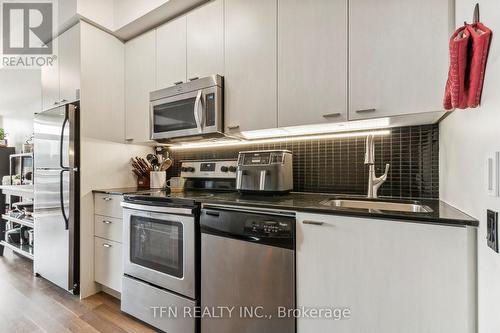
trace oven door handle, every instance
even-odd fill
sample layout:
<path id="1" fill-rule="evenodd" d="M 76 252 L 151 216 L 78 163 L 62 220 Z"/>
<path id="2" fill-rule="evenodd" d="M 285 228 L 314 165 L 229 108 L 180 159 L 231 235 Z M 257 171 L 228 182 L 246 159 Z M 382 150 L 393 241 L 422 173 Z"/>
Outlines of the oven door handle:
<path id="1" fill-rule="evenodd" d="M 123 208 L 128 209 L 140 211 L 171 214 L 186 215 L 193 215 L 193 209 L 188 208 L 174 207 L 155 206 L 145 205 L 136 204 L 127 202 L 122 202 L 121 205 Z"/>
<path id="2" fill-rule="evenodd" d="M 203 109 L 202 94 L 202 90 L 199 90 L 195 101 L 194 112 L 195 121 L 199 132 L 202 133 L 203 129 Z"/>

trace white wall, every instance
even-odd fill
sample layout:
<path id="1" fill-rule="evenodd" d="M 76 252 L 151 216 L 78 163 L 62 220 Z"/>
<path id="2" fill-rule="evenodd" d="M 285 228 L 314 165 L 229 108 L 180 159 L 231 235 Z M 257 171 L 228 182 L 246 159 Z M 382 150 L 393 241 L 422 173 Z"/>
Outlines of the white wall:
<path id="1" fill-rule="evenodd" d="M 21 114 L 12 116 L 12 115 L 3 117 L 3 125 L 2 125 L 5 130 L 6 135 L 8 139 L 8 147 L 16 147 L 16 152 L 20 153 L 23 145 L 26 139 L 32 135 L 33 131 L 33 113 L 25 115 Z"/>
<path id="2" fill-rule="evenodd" d="M 500 95 L 498 91 L 500 84 L 500 39 L 494 35 L 500 33 L 500 1 L 496 0 L 456 0 L 456 23 L 472 20 L 473 9 L 476 2 L 480 4 L 481 21 L 493 30 L 493 37 L 487 66 L 481 107 L 477 109 L 465 110 L 458 110 L 440 123 L 440 183 L 441 199 L 455 206 L 480 220 L 480 226 L 478 234 L 478 309 L 479 333 L 495 333 L 500 332 L 500 255 L 487 248 L 486 237 L 486 209 L 500 210 L 500 198 L 488 197 L 486 190 L 486 158 L 489 152 L 500 151 Z"/>
<path id="3" fill-rule="evenodd" d="M 25 141 L 33 132 L 33 116 L 35 112 L 39 112 L 41 108 L 41 83 L 40 70 L 32 69 L 0 69 L 0 116 L 2 119 L 2 125 L 9 141 L 9 146 L 14 147 L 20 152 L 22 145 Z"/>

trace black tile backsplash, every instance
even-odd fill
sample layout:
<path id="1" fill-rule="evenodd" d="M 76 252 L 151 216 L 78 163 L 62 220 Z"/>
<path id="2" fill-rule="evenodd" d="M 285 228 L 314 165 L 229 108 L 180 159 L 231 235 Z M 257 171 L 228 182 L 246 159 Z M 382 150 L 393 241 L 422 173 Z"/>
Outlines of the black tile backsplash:
<path id="1" fill-rule="evenodd" d="M 176 162 L 169 172 L 170 176 L 180 173 L 180 161 L 191 159 L 236 159 L 239 151 L 246 150 L 286 149 L 293 151 L 294 185 L 294 191 L 305 192 L 317 192 L 347 194 L 366 194 L 367 188 L 368 167 L 364 165 L 365 137 L 353 137 L 349 138 L 340 138 L 242 146 L 234 148 L 209 148 L 193 150 L 171 150 L 171 156 Z M 439 128 L 438 124 L 395 128 L 391 128 L 391 134 L 386 136 L 379 136 L 375 138 L 375 157 L 377 176 L 383 173 L 386 163 L 391 164 L 388 179 L 379 190 L 379 195 L 384 196 L 412 198 L 439 198 Z"/>

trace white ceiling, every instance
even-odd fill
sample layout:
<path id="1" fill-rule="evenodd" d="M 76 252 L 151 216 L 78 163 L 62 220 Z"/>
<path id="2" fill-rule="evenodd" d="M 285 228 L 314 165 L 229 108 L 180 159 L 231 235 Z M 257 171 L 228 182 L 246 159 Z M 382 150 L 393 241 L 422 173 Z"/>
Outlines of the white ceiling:
<path id="1" fill-rule="evenodd" d="M 34 112 L 37 111 L 37 106 L 41 107 L 41 77 L 40 70 L 34 69 L 8 69 L 2 68 L 0 71 L 0 116 L 25 116 Z"/>

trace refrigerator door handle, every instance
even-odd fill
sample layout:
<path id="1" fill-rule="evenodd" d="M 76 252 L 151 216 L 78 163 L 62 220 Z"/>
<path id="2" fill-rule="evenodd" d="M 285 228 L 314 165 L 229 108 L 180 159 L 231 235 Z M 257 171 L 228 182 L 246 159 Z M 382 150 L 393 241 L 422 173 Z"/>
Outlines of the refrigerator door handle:
<path id="1" fill-rule="evenodd" d="M 69 218 L 66 212 L 64 204 L 64 172 L 69 172 L 69 170 L 68 169 L 64 169 L 60 171 L 60 206 L 64 221 L 66 230 L 69 230 Z"/>
<path id="2" fill-rule="evenodd" d="M 68 111 L 69 110 L 65 109 L 65 117 L 61 128 L 60 145 L 60 152 L 59 156 L 60 160 L 60 167 L 63 169 L 68 169 L 68 167 L 64 166 L 63 160 L 64 140 L 64 134 L 66 126 L 68 123 L 69 119 L 68 115 Z"/>

